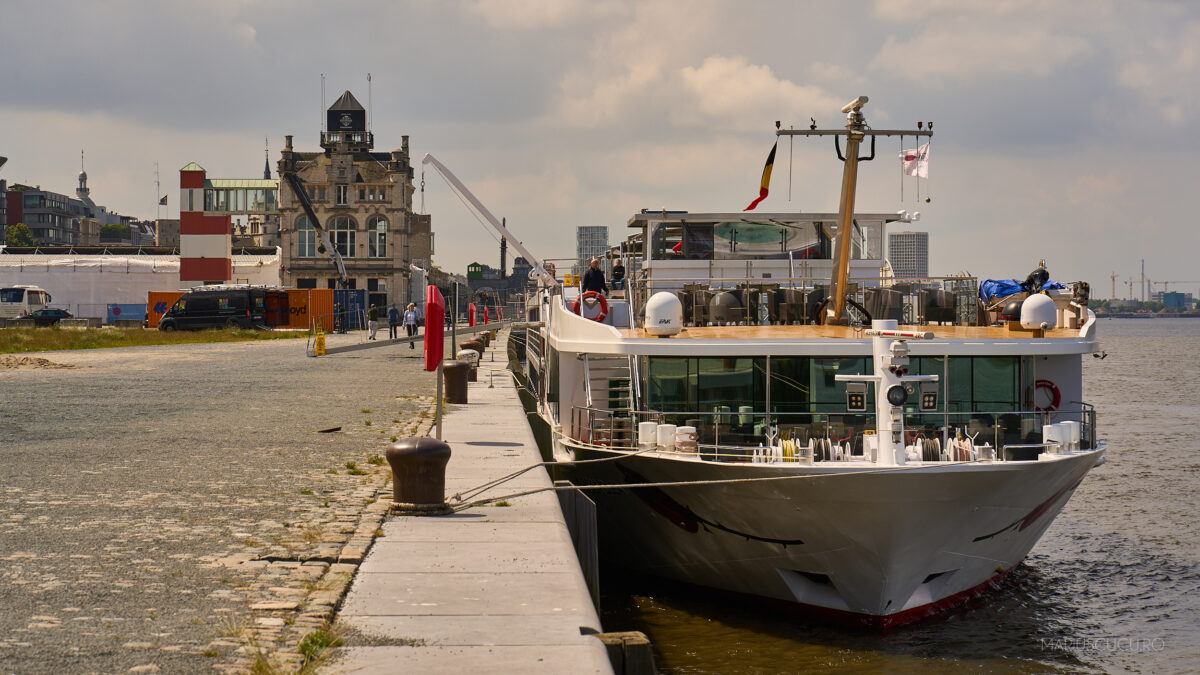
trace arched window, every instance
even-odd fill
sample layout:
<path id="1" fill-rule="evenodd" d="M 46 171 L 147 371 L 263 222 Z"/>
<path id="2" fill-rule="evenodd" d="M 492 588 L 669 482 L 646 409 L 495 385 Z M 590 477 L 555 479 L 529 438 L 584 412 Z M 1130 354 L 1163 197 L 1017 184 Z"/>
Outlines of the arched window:
<path id="1" fill-rule="evenodd" d="M 355 234 L 356 224 L 353 219 L 348 216 L 335 216 L 328 221 L 329 234 L 334 245 L 343 258 L 355 258 Z"/>
<path id="2" fill-rule="evenodd" d="M 373 258 L 387 258 L 386 243 L 387 228 L 388 222 L 384 216 L 376 215 L 367 220 L 368 242 L 368 257 Z"/>
<path id="3" fill-rule="evenodd" d="M 297 235 L 297 257 L 314 257 L 318 254 L 316 245 L 317 239 L 315 230 L 306 216 L 301 215 L 296 218 L 295 223 L 295 227 Z"/>

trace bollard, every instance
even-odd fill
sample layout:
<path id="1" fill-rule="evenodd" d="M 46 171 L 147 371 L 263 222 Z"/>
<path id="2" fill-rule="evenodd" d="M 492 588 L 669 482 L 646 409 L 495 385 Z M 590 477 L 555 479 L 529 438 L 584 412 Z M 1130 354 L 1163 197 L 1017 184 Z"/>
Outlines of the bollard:
<path id="1" fill-rule="evenodd" d="M 445 391 L 445 398 L 448 403 L 464 404 L 468 402 L 467 384 L 469 371 L 471 368 L 470 364 L 464 361 L 452 360 L 447 360 L 442 363 L 443 376 Z"/>
<path id="2" fill-rule="evenodd" d="M 444 499 L 445 485 L 445 468 L 451 455 L 449 444 L 427 437 L 410 437 L 392 444 L 385 454 L 393 473 L 393 500 L 397 511 L 419 515 L 437 515 L 451 512 Z"/>
<path id="3" fill-rule="evenodd" d="M 481 358 L 485 351 L 484 345 L 479 340 L 472 339 L 460 344 L 460 347 L 464 349 L 472 349 L 478 352 Z"/>

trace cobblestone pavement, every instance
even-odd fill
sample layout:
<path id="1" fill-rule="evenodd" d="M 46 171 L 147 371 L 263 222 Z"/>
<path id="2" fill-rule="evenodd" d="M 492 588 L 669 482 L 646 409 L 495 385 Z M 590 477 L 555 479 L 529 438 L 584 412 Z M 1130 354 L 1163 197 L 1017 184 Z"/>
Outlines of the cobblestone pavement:
<path id="1" fill-rule="evenodd" d="M 75 368 L 27 370 L 0 369 L 0 672 L 35 673 L 203 672 L 294 671 L 304 664 L 296 646 L 305 635 L 326 626 L 383 519 L 390 494 L 390 471 L 381 456 L 393 436 L 404 438 L 428 427 L 435 379 L 422 369 L 421 351 L 389 347 L 321 358 L 306 358 L 302 340 L 40 353 L 36 356 Z"/>

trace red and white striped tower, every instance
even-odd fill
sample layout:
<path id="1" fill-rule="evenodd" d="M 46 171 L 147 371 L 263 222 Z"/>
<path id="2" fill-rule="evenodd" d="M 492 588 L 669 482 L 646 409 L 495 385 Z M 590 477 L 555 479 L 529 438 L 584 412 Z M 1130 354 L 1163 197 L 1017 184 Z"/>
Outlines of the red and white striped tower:
<path id="1" fill-rule="evenodd" d="M 226 283 L 232 279 L 231 251 L 231 219 L 229 215 L 218 216 L 204 214 L 204 184 L 206 171 L 193 161 L 180 170 L 180 255 L 180 287 L 187 288 L 212 283 Z"/>

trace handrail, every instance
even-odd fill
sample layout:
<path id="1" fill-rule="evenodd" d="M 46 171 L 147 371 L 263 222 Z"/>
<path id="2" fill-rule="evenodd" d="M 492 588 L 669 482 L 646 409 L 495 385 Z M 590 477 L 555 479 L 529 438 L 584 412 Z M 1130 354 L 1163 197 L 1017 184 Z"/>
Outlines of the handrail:
<path id="1" fill-rule="evenodd" d="M 764 450 L 763 442 L 770 434 L 777 440 L 790 440 L 791 435 L 804 427 L 805 442 L 796 441 L 802 449 L 814 439 L 828 440 L 830 444 L 845 449 L 845 459 L 866 459 L 863 437 L 874 434 L 874 414 L 830 412 L 770 412 L 741 410 L 687 411 L 613 410 L 584 406 L 573 406 L 570 427 L 562 432 L 573 442 L 599 444 L 615 450 L 637 450 L 635 438 L 628 447 L 615 444 L 616 419 L 621 416 L 630 420 L 631 433 L 635 433 L 638 421 L 699 421 L 703 430 L 698 445 L 702 459 L 713 461 L 746 461 Z M 1005 448 L 1062 448 L 1063 444 L 1053 441 L 1038 443 L 1001 443 L 999 425 L 982 428 L 973 435 L 968 434 L 970 418 L 1008 416 L 1016 415 L 1023 419 L 1045 422 L 1065 416 L 1080 417 L 1080 450 L 1097 448 L 1094 410 L 1084 403 L 1078 410 L 1038 411 L 993 411 L 910 413 L 907 421 L 919 421 L 921 417 L 968 418 L 958 425 L 920 424 L 906 427 L 906 440 L 913 445 L 918 438 L 935 439 L 952 439 L 961 433 L 970 440 L 972 448 L 990 446 L 994 448 L 996 461 L 1003 461 Z M 608 429 L 607 438 L 598 442 L 594 438 L 601 429 Z M 858 423 L 838 421 L 857 418 Z M 1036 425 L 1032 433 L 1041 433 L 1041 428 Z M 861 448 L 864 455 L 852 454 Z M 768 419 L 772 422 L 769 429 L 765 426 Z M 986 433 L 988 429 L 993 429 L 993 436 Z"/>

